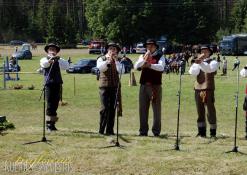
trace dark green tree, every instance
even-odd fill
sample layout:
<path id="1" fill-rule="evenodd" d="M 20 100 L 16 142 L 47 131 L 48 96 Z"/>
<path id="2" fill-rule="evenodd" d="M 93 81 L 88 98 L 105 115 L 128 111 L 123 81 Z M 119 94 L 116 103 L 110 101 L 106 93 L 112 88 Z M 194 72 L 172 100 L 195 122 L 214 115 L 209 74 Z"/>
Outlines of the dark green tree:
<path id="1" fill-rule="evenodd" d="M 247 22 L 246 24 L 247 16 L 247 0 L 239 0 L 234 3 L 234 7 L 232 11 L 231 19 L 230 24 L 230 30 L 234 32 L 247 32 Z"/>
<path id="2" fill-rule="evenodd" d="M 54 0 L 51 4 L 48 11 L 47 24 L 46 31 L 47 35 L 46 42 L 52 42 L 60 44 L 64 44 L 65 42 L 64 26 L 63 26 L 65 19 L 64 15 L 61 10 L 62 8 L 61 4 L 57 1 L 59 0 Z"/>
<path id="3" fill-rule="evenodd" d="M 119 42 L 124 45 L 125 44 L 130 44 L 141 39 L 141 38 L 145 36 L 145 21 L 147 21 L 147 17 L 151 12 L 147 7 L 145 2 L 140 3 L 136 0 L 118 0 L 114 1 L 108 0 L 86 0 L 86 16 L 88 23 L 89 28 L 92 30 L 93 36 L 95 38 L 101 38 L 109 40 L 113 40 Z"/>

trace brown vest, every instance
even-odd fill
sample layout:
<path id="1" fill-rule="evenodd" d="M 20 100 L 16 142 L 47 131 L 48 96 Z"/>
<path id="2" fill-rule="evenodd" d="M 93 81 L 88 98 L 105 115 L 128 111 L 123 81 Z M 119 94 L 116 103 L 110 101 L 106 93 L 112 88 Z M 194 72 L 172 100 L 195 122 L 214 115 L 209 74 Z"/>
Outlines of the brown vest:
<path id="1" fill-rule="evenodd" d="M 108 69 L 104 72 L 100 72 L 99 81 L 99 87 L 117 87 L 119 80 L 118 73 L 116 67 L 116 65 L 110 64 L 109 65 Z M 102 58 L 105 62 L 106 58 L 105 56 L 104 56 Z"/>
<path id="2" fill-rule="evenodd" d="M 194 88 L 196 89 L 194 90 L 214 90 L 215 88 L 214 76 L 216 75 L 216 71 L 211 73 L 206 73 L 201 70 L 200 69 L 200 73 L 199 73 L 195 82 Z M 212 60 L 211 59 L 207 61 L 208 65 Z"/>

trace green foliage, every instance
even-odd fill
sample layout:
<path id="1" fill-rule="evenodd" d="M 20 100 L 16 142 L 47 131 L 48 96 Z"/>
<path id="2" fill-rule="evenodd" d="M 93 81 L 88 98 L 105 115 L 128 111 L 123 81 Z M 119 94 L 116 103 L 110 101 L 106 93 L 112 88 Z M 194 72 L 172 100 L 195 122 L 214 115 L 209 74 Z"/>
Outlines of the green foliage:
<path id="1" fill-rule="evenodd" d="M 232 30 L 236 30 L 238 32 L 247 32 L 247 25 L 246 21 L 247 17 L 247 0 L 238 0 L 240 1 L 236 1 L 234 7 L 232 11 L 232 16 L 231 21 L 232 23 L 231 28 Z"/>
<path id="2" fill-rule="evenodd" d="M 0 0 L 0 42 L 7 42 L 14 39 L 29 40 L 33 40 L 39 42 L 56 42 L 65 47 L 74 47 L 77 42 L 82 39 L 98 39 L 113 40 L 125 45 L 130 45 L 139 41 L 142 41 L 148 38 L 158 38 L 162 36 L 166 36 L 177 43 L 191 44 L 196 43 L 208 43 L 217 40 L 221 29 L 229 31 L 229 33 L 236 32 L 245 32 L 247 28 L 246 23 L 247 0 L 242 0 L 234 2 L 235 6 L 232 13 L 228 15 L 226 20 L 222 22 L 219 20 L 221 13 L 228 14 L 224 12 L 230 7 L 223 6 L 220 12 L 216 11 L 221 7 L 215 4 L 224 2 L 219 0 L 215 1 L 205 0 L 179 0 L 175 1 L 169 0 L 145 0 L 141 1 L 135 0 L 63 0 L 34 0 L 30 1 L 26 0 L 21 1 L 13 0 Z"/>
<path id="3" fill-rule="evenodd" d="M 88 22 L 89 27 L 92 31 L 95 38 L 104 38 L 108 40 L 113 40 L 121 43 L 122 44 L 130 44 L 139 40 L 146 34 L 142 30 L 144 25 L 144 21 L 148 20 L 148 15 L 152 12 L 145 6 L 144 2 L 138 4 L 142 7 L 136 6 L 132 6 L 138 1 L 134 0 L 130 0 L 126 1 L 120 0 L 113 1 L 105 0 L 104 1 L 100 0 L 87 0 L 86 3 L 87 3 L 86 10 L 86 15 Z M 148 27 L 148 25 L 145 26 Z"/>
<path id="4" fill-rule="evenodd" d="M 229 35 L 230 33 L 229 29 L 228 28 L 224 29 L 220 28 L 217 32 L 216 35 L 216 41 L 218 41 L 222 40 L 222 37 L 225 36 Z"/>

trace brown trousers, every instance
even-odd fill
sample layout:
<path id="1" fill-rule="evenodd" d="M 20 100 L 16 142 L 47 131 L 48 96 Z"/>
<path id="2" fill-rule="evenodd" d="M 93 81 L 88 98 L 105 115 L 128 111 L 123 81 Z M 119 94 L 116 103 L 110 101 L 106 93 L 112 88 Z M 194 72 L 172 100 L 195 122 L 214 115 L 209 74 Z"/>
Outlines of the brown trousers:
<path id="1" fill-rule="evenodd" d="M 205 115 L 206 111 L 205 110 L 205 105 L 207 108 L 207 118 L 210 125 L 210 129 L 216 129 L 217 127 L 216 110 L 214 104 L 215 101 L 214 96 L 214 90 L 195 90 L 195 98 L 197 110 L 198 115 L 198 119 L 197 121 L 198 127 L 206 127 L 206 122 Z"/>

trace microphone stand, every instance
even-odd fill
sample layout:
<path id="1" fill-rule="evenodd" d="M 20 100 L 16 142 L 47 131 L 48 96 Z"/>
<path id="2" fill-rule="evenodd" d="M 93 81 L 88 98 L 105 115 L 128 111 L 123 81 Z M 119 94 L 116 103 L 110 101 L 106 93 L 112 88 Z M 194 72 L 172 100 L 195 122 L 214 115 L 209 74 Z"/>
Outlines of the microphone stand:
<path id="1" fill-rule="evenodd" d="M 116 109 L 119 104 L 118 97 L 119 90 L 120 88 L 122 74 L 123 66 L 125 65 L 121 64 L 121 69 L 119 77 L 119 81 L 118 83 L 115 97 L 116 97 L 114 104 L 114 115 L 116 115 Z M 120 146 L 119 139 L 119 115 L 117 115 L 117 127 L 116 140 L 115 145 L 111 146 L 103 147 L 104 148 L 117 147 L 122 148 L 125 146 L 121 145 Z"/>
<path id="2" fill-rule="evenodd" d="M 232 150 L 231 151 L 227 151 L 226 153 L 230 153 L 232 152 L 244 154 L 245 153 L 243 153 L 239 151 L 238 152 L 238 147 L 236 142 L 237 136 L 237 128 L 238 112 L 238 104 L 239 88 L 239 63 L 237 66 L 237 91 L 235 97 L 235 122 L 234 137 L 234 145 Z"/>
<path id="3" fill-rule="evenodd" d="M 178 106 L 177 121 L 177 127 L 176 140 L 175 147 L 174 149 L 179 151 L 180 150 L 179 145 L 179 129 L 180 113 L 180 109 L 181 93 L 181 83 L 182 71 L 181 64 L 179 70 L 180 70 L 179 79 L 179 88 L 177 96 L 178 96 Z"/>
<path id="4" fill-rule="evenodd" d="M 50 74 L 54 64 L 54 62 L 50 64 L 50 68 L 46 78 L 44 82 L 43 89 L 42 87 L 41 94 L 39 100 L 40 101 L 43 95 L 43 135 L 41 140 L 39 141 L 29 142 L 24 144 L 24 145 L 29 144 L 37 143 L 42 142 L 49 142 L 51 141 L 46 139 L 46 134 L 45 130 L 46 120 L 45 121 L 46 115 L 46 94 L 45 92 L 48 79 L 49 81 Z"/>
<path id="5" fill-rule="evenodd" d="M 123 66 L 124 66 L 120 61 L 121 67 L 119 78 L 119 80 L 116 93 L 116 97 L 114 106 L 115 116 L 116 114 L 116 109 L 119 104 L 118 97 L 119 90 L 120 88 L 122 74 Z M 117 113 L 117 135 L 116 133 L 117 139 L 115 145 L 116 147 L 120 147 L 121 146 L 119 142 L 119 116 Z"/>

